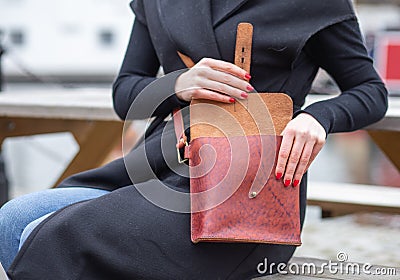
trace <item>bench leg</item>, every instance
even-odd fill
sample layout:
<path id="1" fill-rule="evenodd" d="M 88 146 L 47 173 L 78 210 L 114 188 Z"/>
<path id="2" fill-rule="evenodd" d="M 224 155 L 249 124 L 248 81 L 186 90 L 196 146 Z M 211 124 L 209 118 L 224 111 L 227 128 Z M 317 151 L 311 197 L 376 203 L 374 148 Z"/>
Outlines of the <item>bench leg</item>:
<path id="1" fill-rule="evenodd" d="M 73 134 L 80 147 L 80 149 L 78 153 L 57 181 L 54 186 L 56 186 L 62 182 L 67 177 L 80 172 L 98 167 L 103 163 L 109 154 L 116 146 L 122 144 L 122 138 L 123 122 L 90 122 L 87 127 L 85 127 L 83 131 L 80 129 L 71 131 Z"/>
<path id="2" fill-rule="evenodd" d="M 65 178 L 73 174 L 100 166 L 107 157 L 109 153 L 117 144 L 121 145 L 122 139 L 123 122 L 113 121 L 97 121 L 73 120 L 20 118 L 2 118 L 0 121 L 0 144 L 8 137 L 17 137 L 52 133 L 65 132 L 71 132 L 74 136 L 80 147 L 80 151 L 78 153 L 55 184 L 56 186 Z M 2 198 L 7 190 L 4 190 L 0 185 L 0 204 Z"/>
<path id="3" fill-rule="evenodd" d="M 331 218 L 333 215 L 332 216 L 332 211 L 328 210 L 326 210 L 322 209 L 321 214 L 321 215 L 323 219 L 327 218 Z"/>
<path id="4" fill-rule="evenodd" d="M 386 155 L 393 163 L 400 172 L 400 144 L 399 146 L 400 132 L 398 131 L 368 131 L 368 133 L 373 140 L 377 145 Z"/>

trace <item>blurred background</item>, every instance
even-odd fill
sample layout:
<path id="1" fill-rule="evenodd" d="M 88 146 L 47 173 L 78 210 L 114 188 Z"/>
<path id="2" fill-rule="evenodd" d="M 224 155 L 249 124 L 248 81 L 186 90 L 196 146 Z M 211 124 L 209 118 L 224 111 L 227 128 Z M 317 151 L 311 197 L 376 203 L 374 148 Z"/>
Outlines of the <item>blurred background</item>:
<path id="1" fill-rule="evenodd" d="M 125 49 L 132 23 L 133 15 L 126 0 L 85 0 L 81 1 L 19 0 L 0 0 L 0 26 L 2 34 L 2 44 L 6 51 L 3 60 L 3 66 L 5 78 L 11 87 L 10 83 L 32 82 L 45 84 L 86 83 L 110 83 L 116 75 L 123 54 Z"/>
<path id="2" fill-rule="evenodd" d="M 102 88 L 110 88 L 112 81 L 116 76 L 124 55 L 134 17 L 128 5 L 128 0 L 72 0 L 68 1 L 48 0 L 0 0 L 0 43 L 4 51 L 1 61 L 3 76 L 3 90 L 17 93 L 52 88 L 77 88 L 81 87 Z M 400 174 L 374 145 L 363 131 L 344 135 L 331 135 L 327 145 L 311 169 L 310 177 L 315 180 L 343 181 L 353 183 L 400 186 Z M 21 194 L 37 187 L 44 188 L 51 186 L 65 165 L 77 153 L 77 148 L 72 138 L 67 135 L 50 135 L 16 139 L 7 139 L 3 146 L 3 152 L 6 163 L 6 170 L 12 195 Z M 373 1 L 359 0 L 356 6 L 363 34 L 372 57 L 381 37 L 389 31 L 400 31 L 400 1 L 388 0 Z M 326 73 L 321 72 L 314 85 L 313 92 L 334 94 L 338 93 L 338 89 Z M 393 94 L 398 93 L 399 87 L 391 89 Z"/>
<path id="3" fill-rule="evenodd" d="M 89 88 L 110 89 L 122 61 L 134 17 L 130 9 L 128 0 L 0 0 L 0 41 L 2 90 L 10 93 L 37 92 L 43 89 Z M 68 133 L 10 138 L 3 143 L 2 152 L 3 173 L 1 182 L 8 183 L 11 197 L 51 187 L 55 182 L 65 167 L 78 151 L 78 147 L 73 137 Z M 314 181 L 342 182 L 386 186 L 400 187 L 400 175 L 398 171 L 369 138 L 365 131 L 331 135 L 327 144 L 311 168 L 309 178 Z M 396 44 L 400 49 L 400 0 L 357 0 L 355 4 L 362 30 L 369 53 L 375 59 L 377 69 L 388 84 L 392 96 L 400 94 L 400 57 Z M 338 90 L 335 84 L 326 73 L 321 71 L 313 86 L 313 94 L 337 94 Z M 317 252 L 307 250 L 303 253 L 328 258 L 333 252 L 324 254 L 325 248 Z M 384 264 L 400 264 L 400 255 L 379 261 Z M 318 219 L 319 214 L 310 209 L 310 220 Z M 394 235 L 400 233 L 400 225 L 394 228 Z M 309 233 L 311 243 L 315 243 L 316 237 Z M 120 152 L 116 150 L 114 157 L 120 156 Z M 358 233 L 356 228 L 350 234 Z M 359 248 L 350 254 L 354 256 Z M 337 228 L 337 222 L 332 228 Z M 371 254 L 366 253 L 369 259 Z"/>

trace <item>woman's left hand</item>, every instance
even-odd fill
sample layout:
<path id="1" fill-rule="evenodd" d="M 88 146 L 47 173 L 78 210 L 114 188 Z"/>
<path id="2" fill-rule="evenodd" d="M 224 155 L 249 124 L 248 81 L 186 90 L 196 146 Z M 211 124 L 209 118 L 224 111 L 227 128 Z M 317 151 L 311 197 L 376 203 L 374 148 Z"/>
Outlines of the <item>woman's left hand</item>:
<path id="1" fill-rule="evenodd" d="M 277 179 L 283 179 L 284 183 L 286 187 L 292 185 L 295 187 L 299 186 L 302 178 L 312 162 L 323 147 L 325 143 L 326 135 L 325 129 L 321 125 L 314 117 L 306 113 L 302 113 L 290 121 L 282 133 L 283 137 L 281 147 L 279 152 L 277 165 L 275 174 Z"/>

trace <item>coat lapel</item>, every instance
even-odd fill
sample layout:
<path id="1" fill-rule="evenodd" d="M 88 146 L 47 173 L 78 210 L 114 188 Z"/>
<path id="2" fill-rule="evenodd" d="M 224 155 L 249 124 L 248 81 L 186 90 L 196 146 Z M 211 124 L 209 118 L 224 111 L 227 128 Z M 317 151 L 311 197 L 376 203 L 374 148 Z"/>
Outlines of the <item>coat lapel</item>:
<path id="1" fill-rule="evenodd" d="M 221 23 L 228 18 L 245 4 L 249 0 L 214 0 L 215 5 L 219 6 L 215 10 L 214 8 L 213 19 L 213 26 L 215 27 Z"/>
<path id="2" fill-rule="evenodd" d="M 217 44 L 214 31 L 214 27 L 218 25 L 243 6 L 249 0 L 214 0 L 217 6 L 212 15 L 211 0 L 197 0 L 193 1 L 187 0 L 157 0 L 157 8 L 160 19 L 169 35 L 170 39 L 175 43 L 177 50 L 192 58 L 193 61 L 197 62 L 204 57 L 209 57 L 219 59 L 221 58 L 221 54 Z"/>
<path id="3" fill-rule="evenodd" d="M 190 57 L 193 61 L 197 62 L 204 57 L 209 57 L 218 59 L 221 57 L 216 40 L 212 23 L 210 0 L 198 0 L 194 1 L 184 0 L 158 0 L 158 13 L 163 24 L 170 37 L 171 41 L 175 43 L 177 50 Z"/>

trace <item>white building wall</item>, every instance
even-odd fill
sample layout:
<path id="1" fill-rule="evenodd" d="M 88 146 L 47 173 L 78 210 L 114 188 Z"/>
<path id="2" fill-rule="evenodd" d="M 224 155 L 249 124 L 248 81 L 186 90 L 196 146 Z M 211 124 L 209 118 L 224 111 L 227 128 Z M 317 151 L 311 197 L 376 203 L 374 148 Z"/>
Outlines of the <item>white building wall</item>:
<path id="1" fill-rule="evenodd" d="M 7 75 L 13 75 L 22 74 L 21 69 L 25 68 L 37 76 L 103 76 L 115 76 L 121 63 L 128 39 L 133 19 L 133 14 L 129 7 L 129 0 L 0 0 L 0 30 L 5 31 L 5 38 L 4 42 L 8 50 L 5 57 L 4 70 Z M 400 26 L 400 8 L 392 5 L 358 5 L 357 10 L 364 33 L 373 33 L 391 26 Z M 14 45 L 10 40 L 10 35 L 13 30 L 22 30 L 25 35 L 25 43 L 21 46 Z M 99 34 L 102 30 L 111 32 L 115 35 L 113 45 L 105 46 L 100 43 Z"/>
<path id="2" fill-rule="evenodd" d="M 18 64 L 35 74 L 40 75 L 113 75 L 118 69 L 121 63 L 128 39 L 134 17 L 129 5 L 129 0 L 70 0 L 66 1 L 56 0 L 0 0 L 0 29 L 5 32 L 3 43 L 7 49 L 7 54 L 5 55 L 4 68 L 6 74 L 15 74 L 21 71 Z M 108 46 L 100 44 L 100 31 L 110 31 L 114 36 L 112 44 Z M 24 44 L 20 46 L 13 44 L 11 40 L 11 33 L 16 30 L 21 30 L 24 34 Z"/>
<path id="3" fill-rule="evenodd" d="M 387 28 L 391 28 L 395 27 L 400 28 L 400 7 L 392 5 L 387 4 L 379 5 L 369 5 L 365 4 L 357 6 L 357 12 L 362 30 L 366 33 L 376 33 L 384 30 Z"/>

